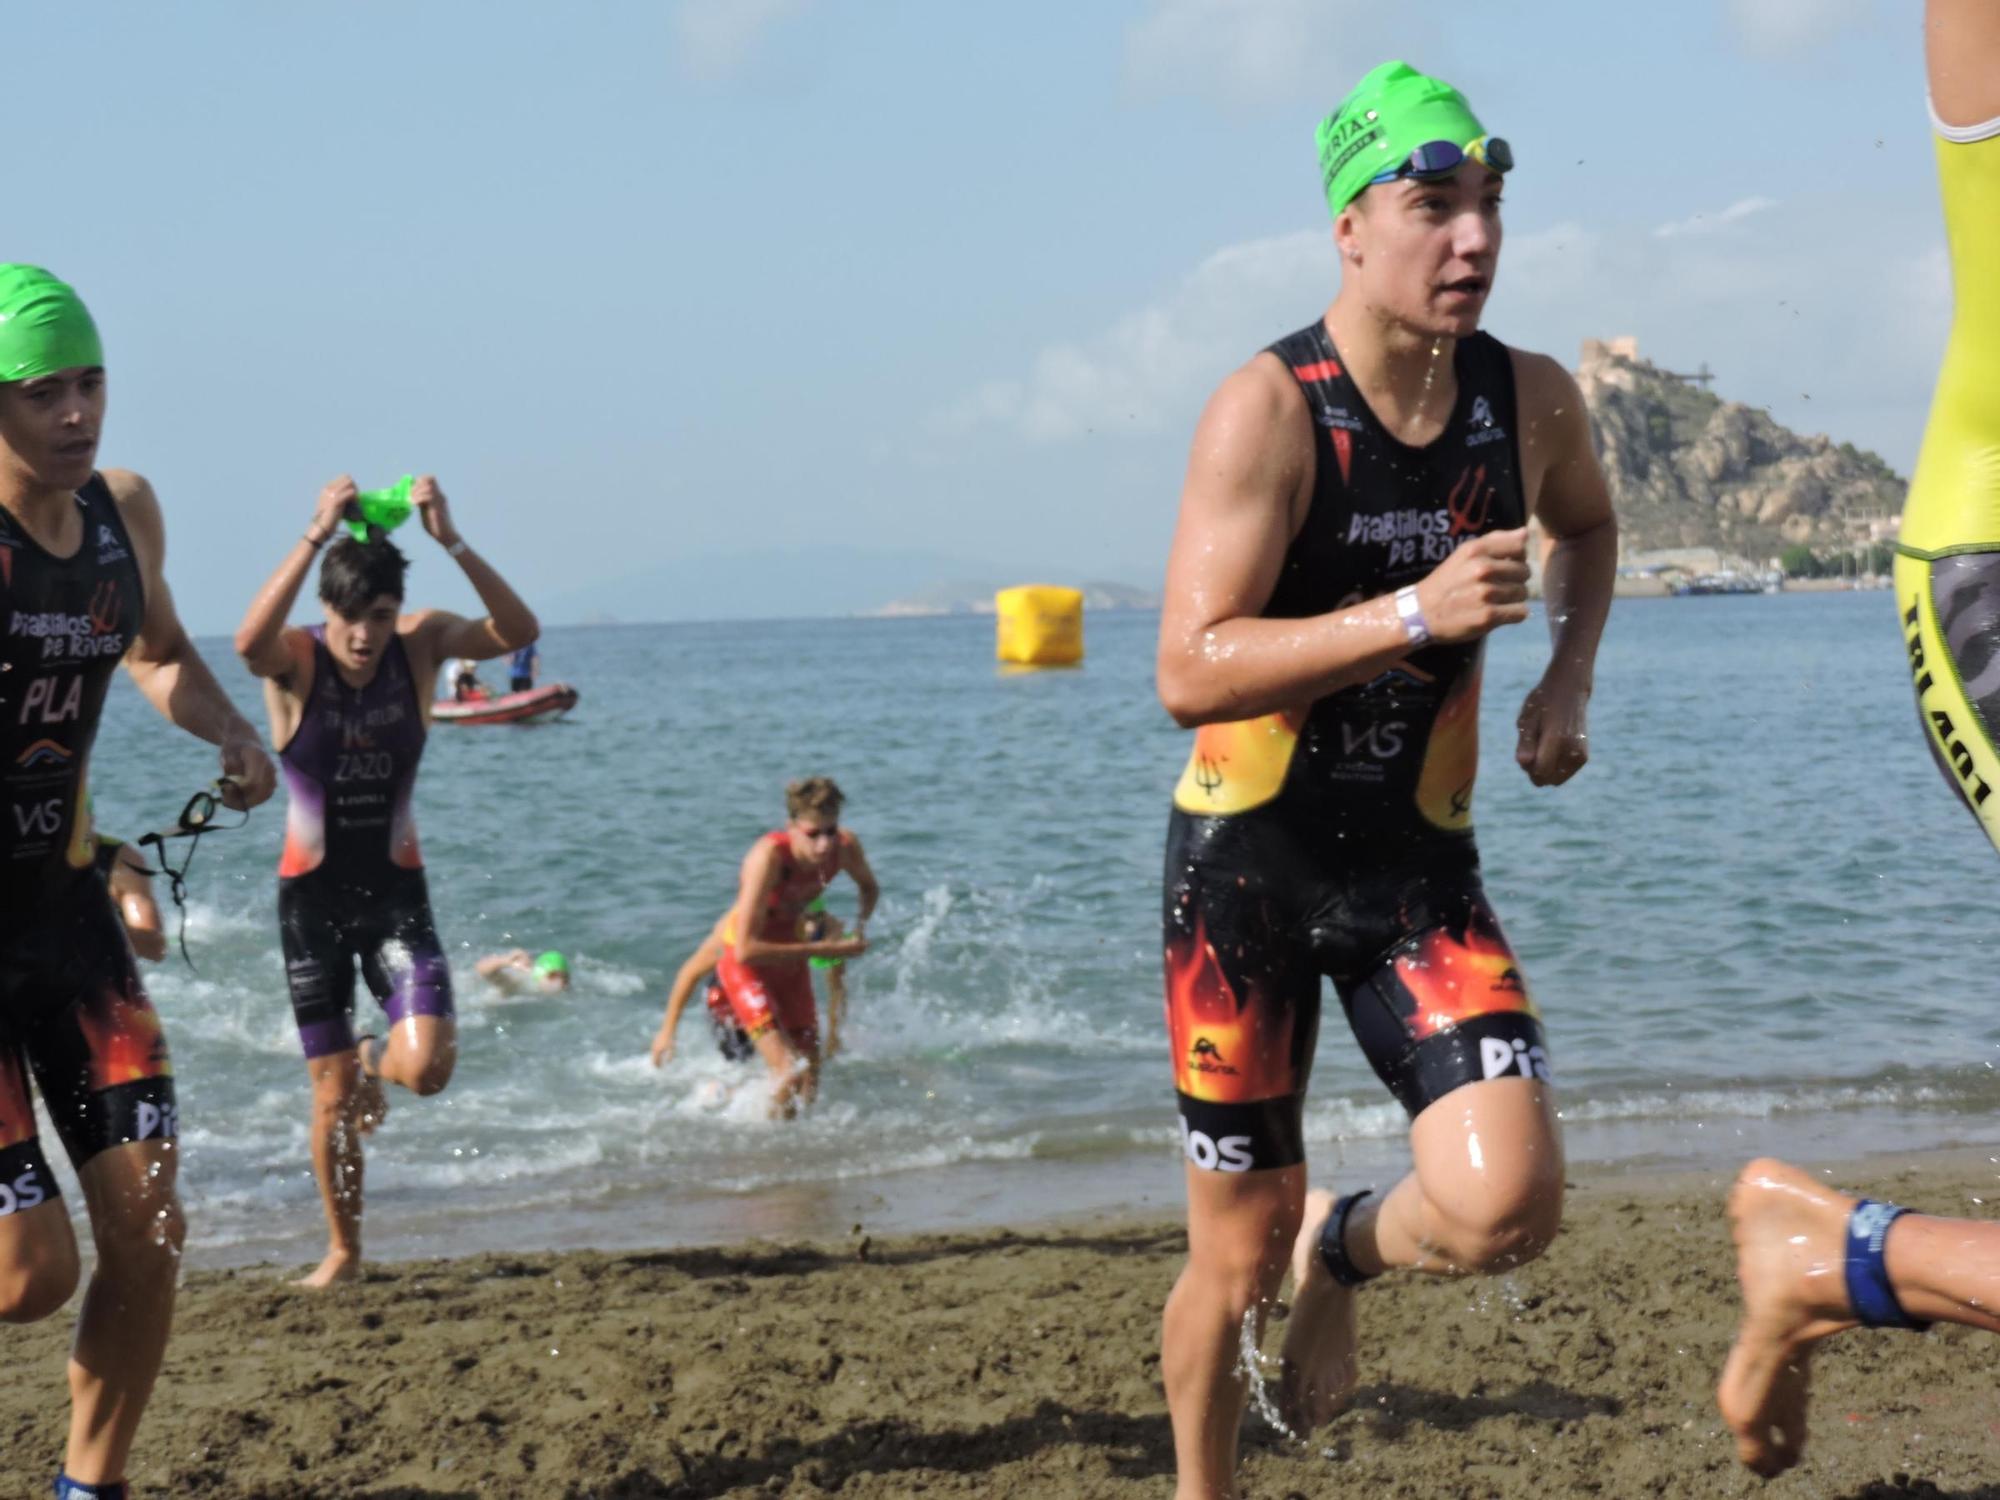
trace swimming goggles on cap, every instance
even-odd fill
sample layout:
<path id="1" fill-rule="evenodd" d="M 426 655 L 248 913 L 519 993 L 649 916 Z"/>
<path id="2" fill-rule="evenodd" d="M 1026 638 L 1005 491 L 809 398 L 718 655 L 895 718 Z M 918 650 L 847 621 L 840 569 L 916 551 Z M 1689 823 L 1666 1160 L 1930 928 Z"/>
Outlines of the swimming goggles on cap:
<path id="1" fill-rule="evenodd" d="M 1489 136 L 1480 138 L 1462 147 L 1449 141 L 1432 141 L 1417 146 L 1404 162 L 1369 179 L 1369 186 L 1407 178 L 1423 179 L 1447 176 L 1454 172 L 1467 160 L 1477 161 L 1504 175 L 1513 169 L 1514 159 L 1510 146 L 1504 139 Z"/>

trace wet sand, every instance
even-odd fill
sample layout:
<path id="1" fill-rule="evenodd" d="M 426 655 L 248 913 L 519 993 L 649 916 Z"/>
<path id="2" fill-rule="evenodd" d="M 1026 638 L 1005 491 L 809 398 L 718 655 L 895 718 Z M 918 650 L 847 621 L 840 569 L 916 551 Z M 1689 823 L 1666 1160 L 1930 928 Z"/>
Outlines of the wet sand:
<path id="1" fill-rule="evenodd" d="M 1158 1316 L 1185 1244 L 1178 1223 L 1069 1222 L 1035 1230 L 617 1254 L 487 1255 L 386 1265 L 330 1296 L 291 1290 L 273 1266 L 189 1273 L 168 1364 L 131 1473 L 137 1496 L 640 1500 L 644 1497 L 1168 1497 L 1172 1448 L 1157 1370 Z M 1356 1405 L 1301 1448 L 1248 1419 L 1244 1497 L 1672 1497 L 2000 1497 L 2000 1340 L 1960 1330 L 1849 1333 L 1826 1345 L 1815 1362 L 1814 1432 L 1803 1468 L 1767 1486 L 1737 1468 L 1711 1398 L 1737 1305 L 1719 1174 L 1645 1176 L 1597 1170 L 1575 1176 L 1566 1229 L 1546 1259 L 1503 1281 L 1386 1280 L 1362 1293 L 1362 1386 Z M 41 1326 L 0 1331 L 0 1495 L 43 1495 L 64 1423 L 63 1362 L 74 1309 Z M 1832 1178 L 1931 1211 L 1988 1217 L 2000 1195 L 2000 1166 L 1971 1151 L 1849 1164 Z"/>

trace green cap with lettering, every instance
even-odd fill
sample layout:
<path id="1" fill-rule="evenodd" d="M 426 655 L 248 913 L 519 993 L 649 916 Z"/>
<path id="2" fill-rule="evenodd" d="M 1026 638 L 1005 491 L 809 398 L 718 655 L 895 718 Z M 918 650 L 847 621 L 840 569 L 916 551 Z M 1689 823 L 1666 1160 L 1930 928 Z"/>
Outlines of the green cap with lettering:
<path id="1" fill-rule="evenodd" d="M 1338 216 L 1369 184 L 1372 177 L 1403 164 L 1416 147 L 1443 140 L 1464 149 L 1487 135 L 1464 96 L 1448 83 L 1417 71 L 1402 61 L 1391 60 L 1369 71 L 1334 111 L 1318 124 L 1316 139 L 1322 182 L 1331 214 Z"/>

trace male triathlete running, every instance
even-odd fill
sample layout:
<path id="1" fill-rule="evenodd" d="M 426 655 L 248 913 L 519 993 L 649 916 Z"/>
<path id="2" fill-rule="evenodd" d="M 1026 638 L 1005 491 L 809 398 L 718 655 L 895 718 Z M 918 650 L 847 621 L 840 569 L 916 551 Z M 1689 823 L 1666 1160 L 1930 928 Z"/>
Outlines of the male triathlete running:
<path id="1" fill-rule="evenodd" d="M 411 494 L 425 529 L 459 564 L 489 614 L 474 621 L 436 609 L 402 614 L 406 557 L 383 536 L 365 542 L 338 533 L 357 488 L 345 475 L 324 487 L 308 526 L 249 608 L 235 644 L 248 669 L 264 680 L 272 740 L 280 749 L 289 799 L 286 840 L 279 870 L 279 923 L 291 998 L 313 1088 L 312 1154 L 329 1228 L 329 1252 L 302 1284 L 317 1288 L 358 1275 L 362 1251 L 362 1136 L 379 1123 L 385 1108 L 381 1080 L 430 1096 L 447 1086 L 456 1058 L 450 974 L 433 923 L 411 804 L 439 663 L 448 656 L 490 660 L 535 638 L 538 621 L 502 577 L 461 538 L 433 477 L 420 477 Z M 325 623 L 303 630 L 284 623 L 315 556 L 324 548 L 319 587 Z M 387 1040 L 353 1031 L 356 964 L 388 1018 Z"/>
<path id="2" fill-rule="evenodd" d="M 808 959 L 849 959 L 866 952 L 865 926 L 881 894 L 857 835 L 838 826 L 844 796 L 830 778 L 815 777 L 791 783 L 786 789 L 787 826 L 762 836 L 742 860 L 738 898 L 727 920 L 716 972 L 736 1019 L 771 1070 L 773 1117 L 790 1117 L 815 1097 L 822 1055 Z M 856 927 L 850 936 L 801 942 L 797 935 L 807 908 L 843 871 L 860 890 Z"/>
<path id="3" fill-rule="evenodd" d="M 650 1048 L 651 1061 L 656 1068 L 676 1057 L 676 1030 L 682 1014 L 695 989 L 718 968 L 731 928 L 731 913 L 725 912 L 678 970 L 670 990 L 664 1017 Z M 758 1051 L 737 1019 L 719 979 L 706 986 L 704 1003 L 718 1050 L 727 1061 L 745 1061 Z M 827 1009 L 821 1058 L 825 1062 L 838 1054 L 847 1001 L 844 958 L 815 955 L 808 960 L 808 968 L 826 973 Z M 845 925 L 826 908 L 823 896 L 810 901 L 802 914 L 798 931 L 799 941 L 810 944 L 837 940 L 845 936 Z"/>
<path id="4" fill-rule="evenodd" d="M 112 670 L 122 660 L 145 697 L 176 726 L 218 746 L 230 804 L 249 807 L 270 797 L 276 775 L 252 728 L 231 705 L 182 629 L 163 573 L 164 523 L 153 489 L 135 472 L 94 468 L 107 399 L 104 360 L 97 330 L 76 292 L 44 270 L 0 265 L 0 745 L 0 1113 L 0 1320 L 25 1323 L 50 1315 L 70 1298 L 79 1277 L 78 1246 L 37 1135 L 27 1079 L 31 1071 L 86 1196 L 96 1257 L 69 1364 L 72 1418 L 58 1496 L 122 1500 L 128 1455 L 160 1366 L 171 1323 L 184 1225 L 176 1193 L 176 1105 L 162 1026 L 142 987 L 105 882 L 94 868 L 85 792 L 87 768 Z M 16 1475 L 40 1459 L 11 1449 L 7 1469 Z"/>
<path id="5" fill-rule="evenodd" d="M 1284 1400 L 1293 1424 L 1315 1427 L 1342 1406 L 1355 1383 L 1352 1286 L 1394 1268 L 1451 1275 L 1507 1269 L 1539 1255 L 1558 1227 L 1564 1174 L 1543 1028 L 1481 885 L 1470 820 L 1483 637 L 1527 616 L 1527 519 L 1537 518 L 1549 537 L 1543 580 L 1554 653 L 1520 715 L 1517 760 L 1537 786 L 1563 783 L 1585 763 L 1585 710 L 1615 568 L 1616 526 L 1577 385 L 1553 359 L 1510 349 L 1477 329 L 1501 249 L 1500 192 L 1513 157 L 1452 87 L 1393 61 L 1371 71 L 1319 130 L 1320 159 L 1343 277 L 1330 311 L 1232 374 L 1211 400 L 1196 432 L 1167 579 L 1158 662 L 1160 698 L 1181 725 L 1200 726 L 1170 822 L 1165 877 L 1167 1008 L 1187 1163 L 1191 1255 L 1164 1313 L 1163 1364 L 1183 1500 L 1231 1496 L 1244 1384 L 1238 1372 L 1241 1326 L 1276 1294 L 1289 1259 L 1296 1281 L 1285 1346 Z M 1332 979 L 1362 1051 L 1412 1117 L 1413 1172 L 1385 1194 L 1307 1195 L 1300 1113 L 1318 1027 L 1323 977 Z"/>
<path id="6" fill-rule="evenodd" d="M 1928 81 L 1955 292 L 1951 332 L 1899 538 L 1896 587 L 1921 723 L 1945 779 L 2000 845 L 2000 456 L 2000 7 L 1991 0 L 1929 0 L 1925 16 Z M 1922 1328 L 1935 1319 L 2000 1332 L 2000 1224 L 1907 1214 L 1895 1205 L 1845 1196 L 1799 1169 L 1766 1158 L 1746 1165 L 1729 1198 L 1745 1312 L 1720 1383 L 1717 1400 L 1745 1465 L 1768 1477 L 1799 1462 L 1806 1438 L 1809 1359 L 1817 1341 L 1852 1327 Z"/>

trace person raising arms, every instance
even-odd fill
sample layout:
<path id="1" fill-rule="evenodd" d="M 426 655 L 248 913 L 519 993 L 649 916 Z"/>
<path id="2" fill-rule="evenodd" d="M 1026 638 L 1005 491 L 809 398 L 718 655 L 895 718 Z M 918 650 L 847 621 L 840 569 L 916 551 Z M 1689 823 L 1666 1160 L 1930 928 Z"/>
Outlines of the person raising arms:
<path id="1" fill-rule="evenodd" d="M 424 1096 L 446 1087 L 456 1061 L 456 1033 L 449 971 L 433 921 L 411 804 L 439 663 L 454 656 L 473 661 L 495 658 L 536 638 L 537 619 L 509 585 L 459 534 L 442 490 L 432 476 L 418 478 L 411 497 L 426 533 L 458 564 L 489 613 L 474 620 L 434 608 L 404 612 L 406 557 L 384 537 L 363 542 L 339 532 L 357 487 L 345 475 L 324 487 L 305 530 L 252 603 L 235 637 L 238 655 L 265 684 L 266 708 L 289 794 L 286 838 L 279 870 L 278 915 L 289 989 L 313 1091 L 311 1149 L 329 1230 L 328 1253 L 301 1284 L 318 1288 L 359 1275 L 362 1251 L 363 1156 L 361 1142 L 385 1113 L 384 1080 Z M 324 548 L 318 588 L 324 622 L 305 630 L 285 624 L 305 577 Z M 356 966 L 389 1021 L 386 1040 L 353 1030 Z"/>

